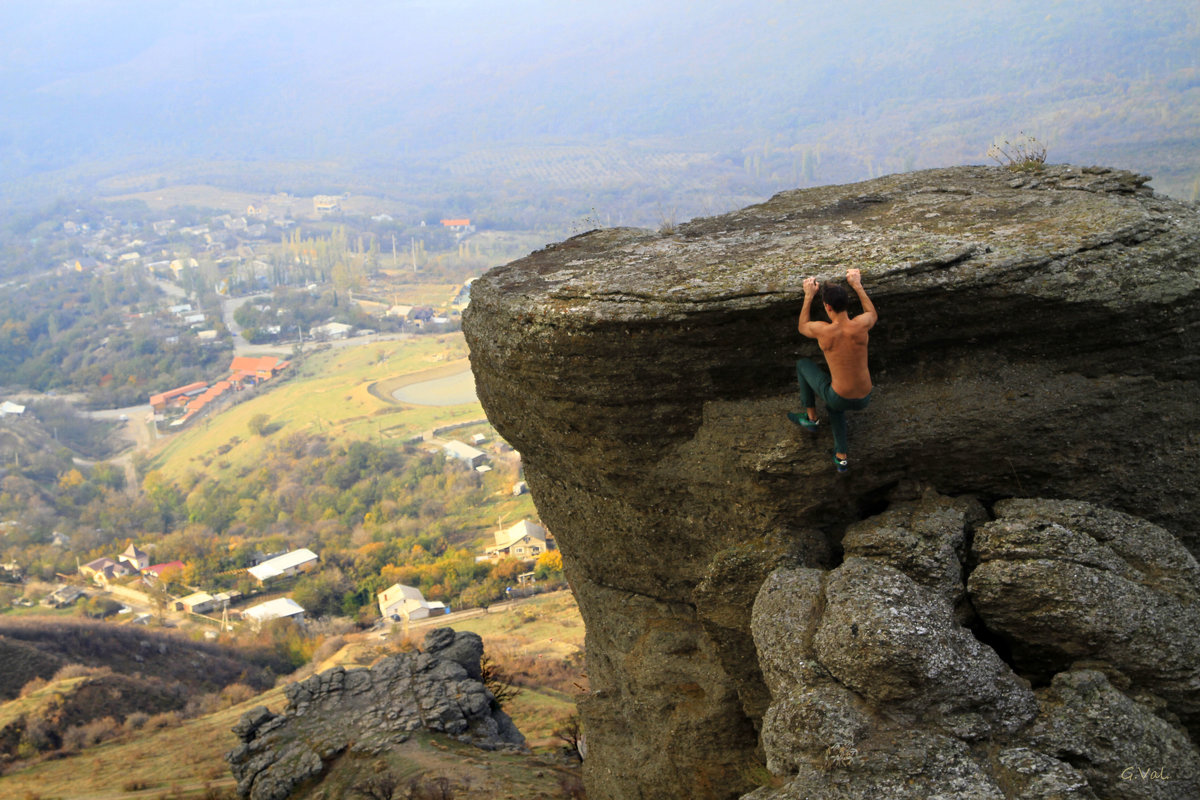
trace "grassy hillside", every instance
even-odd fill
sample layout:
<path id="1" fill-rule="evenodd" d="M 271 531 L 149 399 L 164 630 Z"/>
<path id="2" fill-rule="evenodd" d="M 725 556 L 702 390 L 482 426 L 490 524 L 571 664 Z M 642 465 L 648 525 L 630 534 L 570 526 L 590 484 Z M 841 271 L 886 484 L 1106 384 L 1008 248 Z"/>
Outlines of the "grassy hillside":
<path id="1" fill-rule="evenodd" d="M 274 675 L 289 671 L 291 666 L 267 650 L 249 650 L 202 642 L 142 627 L 120 626 L 75 618 L 4 615 L 0 620 L 0 699 L 13 699 L 23 686 L 35 677 L 48 678 L 66 664 L 110 667 L 115 672 L 127 674 L 138 673 L 185 683 L 193 691 L 214 691 L 238 680 L 262 687 L 271 683 Z"/>
<path id="2" fill-rule="evenodd" d="M 228 708 L 161 728 L 150 726 L 61 758 L 28 763 L 0 778 L 0 796 L 103 800 L 133 796 L 189 796 L 232 797 L 232 780 L 223 754 L 238 745 L 230 729 L 245 711 L 262 704 L 279 713 L 286 704 L 281 686 Z M 352 788 L 382 774 L 394 775 L 404 787 L 411 779 L 426 782 L 443 777 L 449 780 L 458 797 L 519 798 L 568 798 L 578 775 L 557 757 L 551 730 L 575 710 L 568 692 L 548 686 L 537 688 L 522 684 L 522 692 L 505 706 L 534 749 L 531 755 L 486 752 L 445 738 L 423 734 L 377 758 L 343 757 L 335 762 L 318 790 L 326 797 L 350 797 Z M 583 625 L 571 594 L 564 592 L 534 598 L 510 609 L 450 623 L 454 629 L 479 631 L 484 637 L 486 652 L 510 671 L 524 662 L 556 664 L 583 648 Z M 366 667 L 405 644 L 398 632 L 381 640 L 377 634 L 350 634 L 337 652 L 317 665 L 322 670 L 339 664 Z M 410 630 L 412 642 L 420 643 L 430 626 Z M 585 683 L 576 661 L 571 681 Z"/>

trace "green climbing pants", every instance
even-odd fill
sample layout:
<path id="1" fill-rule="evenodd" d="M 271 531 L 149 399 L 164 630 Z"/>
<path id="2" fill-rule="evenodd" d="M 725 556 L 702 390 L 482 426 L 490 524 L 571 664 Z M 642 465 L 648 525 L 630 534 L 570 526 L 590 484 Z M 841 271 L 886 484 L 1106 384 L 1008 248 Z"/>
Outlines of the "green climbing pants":
<path id="1" fill-rule="evenodd" d="M 808 358 L 797 360 L 796 370 L 804 408 L 815 407 L 815 396 L 819 395 L 824 399 L 829 415 L 836 453 L 848 453 L 848 441 L 845 411 L 861 411 L 869 405 L 871 395 L 857 399 L 846 399 L 837 394 L 832 388 L 830 375 Z"/>

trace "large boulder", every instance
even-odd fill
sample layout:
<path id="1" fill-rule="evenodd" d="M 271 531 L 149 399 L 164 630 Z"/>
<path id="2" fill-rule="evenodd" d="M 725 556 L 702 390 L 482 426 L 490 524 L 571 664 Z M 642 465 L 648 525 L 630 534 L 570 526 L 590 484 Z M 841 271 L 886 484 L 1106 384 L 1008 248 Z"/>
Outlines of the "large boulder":
<path id="1" fill-rule="evenodd" d="M 251 800 L 286 800 L 305 784 L 323 775 L 330 761 L 346 751 L 373 756 L 406 741 L 415 731 L 424 730 L 447 735 L 485 749 L 522 748 L 525 740 L 479 678 L 482 642 L 478 634 L 436 629 L 427 634 L 425 652 L 402 653 L 386 658 L 370 669 L 334 668 L 286 687 L 288 706 L 278 715 L 261 706 L 245 713 L 233 729 L 242 744 L 225 756 L 231 765 L 239 796 Z"/>
<path id="2" fill-rule="evenodd" d="M 1061 166 L 1022 176 L 1001 168 L 965 167 L 891 176 L 857 184 L 783 193 L 758 206 L 660 231 L 612 229 L 589 232 L 492 271 L 475 282 L 463 322 L 480 400 L 499 432 L 520 451 L 540 517 L 556 535 L 588 629 L 589 693 L 580 704 L 590 746 L 584 777 L 593 798 L 733 797 L 749 785 L 769 693 L 753 654 L 749 602 L 774 567 L 836 567 L 845 530 L 922 481 L 949 495 L 977 495 L 985 504 L 1011 496 L 1067 497 L 1104 504 L 1169 529 L 1194 553 L 1199 545 L 1197 436 L 1200 420 L 1200 216 L 1192 206 L 1154 195 L 1143 176 L 1108 169 Z M 870 408 L 851 416 L 851 473 L 839 478 L 830 465 L 827 433 L 811 438 L 784 417 L 798 406 L 794 361 L 820 352 L 795 332 L 804 276 L 835 277 L 857 266 L 882 316 L 871 336 L 871 368 L 877 386 Z M 913 583 L 928 588 L 954 581 L 948 554 L 965 548 L 966 541 L 921 551 Z M 957 622 L 969 622 L 970 606 L 943 593 Z"/>
<path id="3" fill-rule="evenodd" d="M 967 528 L 953 529 L 955 502 L 929 494 L 920 504 L 905 504 L 854 526 L 860 543 L 871 542 L 876 559 L 853 556 L 832 570 L 779 568 L 763 584 L 753 607 L 752 628 L 771 701 L 763 720 L 761 739 L 767 767 L 783 785 L 754 791 L 746 800 L 968 797 L 1001 800 L 1061 800 L 1067 798 L 1183 800 L 1200 796 L 1200 752 L 1182 720 L 1200 698 L 1200 688 L 1181 680 L 1164 688 L 1163 673 L 1188 674 L 1197 664 L 1179 656 L 1187 641 L 1159 642 L 1166 653 L 1159 671 L 1145 669 L 1145 651 L 1122 645 L 1114 631 L 1094 633 L 1089 613 L 1071 597 L 1040 592 L 1037 578 L 1005 584 L 1005 593 L 1038 595 L 1037 612 L 1063 624 L 1061 642 L 1043 635 L 1050 627 L 1036 616 L 1025 631 L 1015 624 L 1003 634 L 988 627 L 993 613 L 973 587 L 986 562 L 972 571 L 970 598 L 981 611 L 964 626 L 952 613 L 954 593 L 942 578 L 925 584 L 927 560 L 905 546 L 919 533 L 932 553 L 962 541 Z M 1080 540 L 1088 529 L 1114 543 L 1114 551 L 1139 551 L 1138 574 L 1160 577 L 1185 607 L 1200 600 L 1200 587 L 1172 580 L 1195 570 L 1195 561 L 1166 534 L 1149 523 L 1087 504 L 1047 500 L 1016 500 L 997 504 L 1002 519 L 982 525 L 974 536 L 993 560 L 1030 557 L 1026 540 L 1008 541 L 989 535 L 1015 517 L 1026 529 L 1059 531 L 1056 538 L 1038 538 L 1037 558 L 1048 568 L 1086 557 Z M 1083 575 L 1079 589 L 1104 619 L 1141 620 L 1134 608 L 1112 612 L 1129 595 L 1126 587 Z M 1058 654 L 1066 647 L 1079 659 L 1049 667 L 1039 651 Z M 1126 548 L 1118 540 L 1145 531 L 1148 544 Z M 1025 654 L 1016 658 L 1006 641 L 1020 641 Z"/>

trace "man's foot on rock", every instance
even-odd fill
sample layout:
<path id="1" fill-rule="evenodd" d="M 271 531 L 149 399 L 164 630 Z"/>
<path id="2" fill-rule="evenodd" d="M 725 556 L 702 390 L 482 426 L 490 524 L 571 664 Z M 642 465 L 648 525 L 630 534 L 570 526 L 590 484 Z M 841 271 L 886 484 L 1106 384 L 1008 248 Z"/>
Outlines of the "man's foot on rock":
<path id="1" fill-rule="evenodd" d="M 809 419 L 806 413 L 787 412 L 787 418 L 796 424 L 807 430 L 815 432 L 819 425 L 819 421 Z"/>
<path id="2" fill-rule="evenodd" d="M 835 452 L 832 455 L 835 466 L 838 473 L 843 473 L 847 472 L 849 467 L 848 458 L 839 457 Z"/>

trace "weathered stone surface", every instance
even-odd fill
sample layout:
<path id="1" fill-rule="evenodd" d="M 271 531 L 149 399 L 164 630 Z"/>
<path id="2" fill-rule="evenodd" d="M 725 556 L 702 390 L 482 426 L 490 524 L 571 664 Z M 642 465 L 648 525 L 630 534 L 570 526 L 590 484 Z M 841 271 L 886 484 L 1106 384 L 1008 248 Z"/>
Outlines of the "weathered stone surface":
<path id="1" fill-rule="evenodd" d="M 423 729 L 451 735 L 485 749 L 522 746 L 525 740 L 504 712 L 492 707 L 493 695 L 471 673 L 479 674 L 482 642 L 477 634 L 438 629 L 427 634 L 426 643 L 433 644 L 436 652 L 404 653 L 385 659 L 371 669 L 346 670 L 340 666 L 286 687 L 288 706 L 281 715 L 260 706 L 246 713 L 233 729 L 243 743 L 226 756 L 238 781 L 238 795 L 251 800 L 286 800 L 300 785 L 323 774 L 327 762 L 346 750 L 372 755 L 406 740 L 412 732 Z"/>
<path id="2" fill-rule="evenodd" d="M 1092 669 L 1059 673 L 1049 688 L 1038 693 L 1042 709 L 1037 721 L 1025 735 L 1032 747 L 1074 765 L 1100 798 L 1172 800 L 1192 800 L 1200 796 L 1200 753 L 1182 729 L 1156 716 L 1147 704 L 1137 702 L 1112 686 L 1104 674 Z"/>
<path id="3" fill-rule="evenodd" d="M 916 481 L 985 501 L 1030 494 L 1099 501 L 1167 527 L 1194 551 L 1199 543 L 1200 415 L 1200 216 L 1193 207 L 1154 195 L 1131 173 L 1057 166 L 1022 181 L 1001 168 L 967 167 L 886 177 L 860 184 L 784 193 L 743 211 L 679 225 L 671 234 L 637 230 L 596 230 L 533 254 L 476 280 L 464 322 L 480 401 L 502 435 L 519 450 L 541 519 L 556 533 L 587 624 L 590 694 L 582 705 L 590 745 L 585 777 L 591 798 L 730 797 L 745 788 L 740 763 L 755 757 L 764 688 L 759 670 L 736 650 L 748 646 L 749 608 L 739 629 L 734 609 L 763 571 L 729 568 L 722 555 L 748 545 L 805 567 L 833 567 L 844 528 L 881 508 L 894 487 Z M 838 479 L 828 462 L 828 433 L 809 439 L 783 417 L 797 406 L 793 361 L 819 352 L 795 330 L 803 276 L 832 277 L 858 266 L 882 317 L 871 336 L 871 367 L 878 386 L 869 410 L 851 417 L 851 474 Z M 651 630 L 665 615 L 684 649 L 642 642 L 630 652 L 606 650 L 630 642 L 599 624 L 617 617 L 630 631 Z M 676 681 L 632 681 L 627 674 L 700 676 L 705 703 L 680 702 Z M 689 776 L 684 762 L 729 766 L 724 781 Z M 670 724 L 630 725 L 634 709 L 667 710 Z"/>
<path id="4" fill-rule="evenodd" d="M 824 609 L 813 642 L 819 662 L 842 684 L 878 707 L 903 711 L 940 730 L 970 741 L 1014 730 L 1030 720 L 1036 709 L 1031 691 L 994 652 L 954 621 L 949 604 L 896 569 L 862 559 L 850 559 L 827 576 Z"/>
<path id="5" fill-rule="evenodd" d="M 930 589 L 957 610 L 959 617 L 970 616 L 964 604 L 966 597 L 961 564 L 965 559 L 965 537 L 975 524 L 988 519 L 987 513 L 979 502 L 964 498 L 947 498 L 931 491 L 919 500 L 895 504 L 883 514 L 849 527 L 842 541 L 845 558 L 858 557 L 883 563 L 898 569 L 920 585 Z"/>
<path id="6" fill-rule="evenodd" d="M 1122 680 L 1118 689 L 1101 670 L 1075 668 L 1056 673 L 1048 687 L 1032 692 L 987 643 L 997 637 L 973 619 L 979 639 L 952 616 L 949 602 L 958 595 L 939 566 L 927 587 L 890 564 L 907 564 L 917 578 L 930 576 L 928 549 L 907 552 L 912 540 L 897 529 L 932 531 L 947 541 L 960 541 L 968 520 L 960 513 L 957 536 L 945 514 L 956 501 L 927 494 L 919 504 L 907 503 L 855 525 L 855 536 L 871 545 L 872 559 L 852 556 L 834 570 L 778 568 L 763 582 L 751 616 L 762 673 L 772 697 L 760 730 L 768 770 L 789 780 L 783 788 L 753 792 L 747 798 L 986 797 L 1027 800 L 1074 798 L 1179 798 L 1200 796 L 1200 753 L 1175 713 L 1200 698 L 1200 689 L 1181 687 L 1170 704 L 1151 692 L 1157 677 L 1127 666 L 1143 657 L 1139 651 L 1116 647 L 1092 660 Z M 1174 587 L 1182 604 L 1200 596 L 1187 590 L 1192 558 L 1161 529 L 1137 519 L 1086 504 L 1039 500 L 1012 500 L 996 504 L 1003 518 L 979 526 L 975 541 L 980 551 L 995 559 L 1037 557 L 1045 563 L 1071 559 L 1129 570 L 1120 553 L 1139 552 L 1138 570 Z M 1064 620 L 1087 612 L 1048 596 L 1041 611 Z M 1004 537 L 1014 519 L 1035 532 L 1061 529 L 1061 535 Z M 1085 540 L 1084 529 L 1112 545 L 1111 552 L 1090 552 Z M 1033 655 L 1046 642 L 1023 642 Z"/>
<path id="7" fill-rule="evenodd" d="M 981 526 L 973 542 L 980 563 L 969 579 L 970 596 L 986 626 L 1009 641 L 1015 662 L 1030 673 L 1051 674 L 1079 661 L 1108 665 L 1141 688 L 1165 698 L 1196 736 L 1200 736 L 1200 567 L 1190 553 L 1162 528 L 1117 512 L 1080 502 L 1012 500 L 996 504 L 997 520 Z"/>

